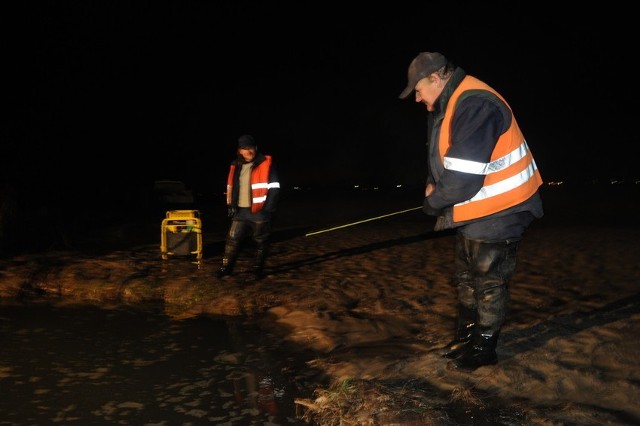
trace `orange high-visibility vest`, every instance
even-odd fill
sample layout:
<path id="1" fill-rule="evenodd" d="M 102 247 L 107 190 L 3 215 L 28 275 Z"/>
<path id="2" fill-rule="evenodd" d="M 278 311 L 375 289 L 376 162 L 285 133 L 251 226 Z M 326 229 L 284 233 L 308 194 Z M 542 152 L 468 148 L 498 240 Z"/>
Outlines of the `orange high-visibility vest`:
<path id="1" fill-rule="evenodd" d="M 251 207 L 252 213 L 256 213 L 261 210 L 265 202 L 268 191 L 271 186 L 279 187 L 279 183 L 269 183 L 269 174 L 272 161 L 272 157 L 269 155 L 265 155 L 265 160 L 252 168 L 250 178 L 252 203 Z M 232 204 L 233 187 L 234 185 L 234 177 L 236 169 L 236 165 L 232 164 L 228 175 L 227 184 L 227 206 Z"/>
<path id="2" fill-rule="evenodd" d="M 483 82 L 472 76 L 466 76 L 452 94 L 448 102 L 441 127 L 439 139 L 439 153 L 445 169 L 485 175 L 483 186 L 478 193 L 470 199 L 453 206 L 453 221 L 456 222 L 474 219 L 492 214 L 514 206 L 530 198 L 542 183 L 542 179 L 526 141 L 513 115 L 510 126 L 506 132 L 500 136 L 491 156 L 489 163 L 480 163 L 445 157 L 451 144 L 450 137 L 450 127 L 458 99 L 466 90 L 485 90 L 496 95 L 510 108 L 507 102 L 492 88 Z"/>

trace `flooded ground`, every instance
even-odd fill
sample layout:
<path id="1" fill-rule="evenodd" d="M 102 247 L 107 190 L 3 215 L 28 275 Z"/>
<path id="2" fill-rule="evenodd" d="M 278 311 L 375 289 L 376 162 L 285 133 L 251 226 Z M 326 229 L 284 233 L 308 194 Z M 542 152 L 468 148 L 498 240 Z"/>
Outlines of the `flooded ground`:
<path id="1" fill-rule="evenodd" d="M 183 425 L 211 424 L 240 425 L 286 425 L 305 424 L 296 419 L 294 398 L 302 396 L 306 378 L 295 375 L 297 360 L 281 352 L 277 340 L 244 324 L 228 319 L 205 317 L 177 320 L 169 318 L 153 307 L 104 309 L 91 306 L 55 306 L 51 304 L 5 304 L 0 305 L 0 388 L 4 390 L 0 405 L 0 425 L 78 424 Z"/>

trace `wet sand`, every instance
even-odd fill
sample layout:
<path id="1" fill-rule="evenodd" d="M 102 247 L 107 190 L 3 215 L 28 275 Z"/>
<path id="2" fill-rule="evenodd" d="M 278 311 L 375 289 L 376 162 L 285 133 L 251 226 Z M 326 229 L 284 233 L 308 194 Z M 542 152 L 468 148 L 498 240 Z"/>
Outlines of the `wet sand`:
<path id="1" fill-rule="evenodd" d="M 531 226 L 520 246 L 517 269 L 510 286 L 510 308 L 498 347 L 499 363 L 468 374 L 449 370 L 440 349 L 452 336 L 455 313 L 455 292 L 451 283 L 454 234 L 432 232 L 433 222 L 418 209 L 391 215 L 387 214 L 415 208 L 422 201 L 411 194 L 390 195 L 371 194 L 342 197 L 339 202 L 319 202 L 309 195 L 284 199 L 274 230 L 266 277 L 258 282 L 242 271 L 251 263 L 251 245 L 244 250 L 234 276 L 217 279 L 213 274 L 221 259 L 225 222 L 204 215 L 205 238 L 203 259 L 198 265 L 184 259 L 160 260 L 157 240 L 99 254 L 86 250 L 69 250 L 18 256 L 0 261 L 0 297 L 14 299 L 45 298 L 101 304 L 163 301 L 167 313 L 179 319 L 209 314 L 243 316 L 290 344 L 315 354 L 308 367 L 323 371 L 334 385 L 347 384 L 364 392 L 350 394 L 340 414 L 323 406 L 331 387 L 320 388 L 299 403 L 308 408 L 308 419 L 318 422 L 338 414 L 353 424 L 461 424 L 452 414 L 451 405 L 459 406 L 465 420 L 486 418 L 487 424 L 624 425 L 640 424 L 640 369 L 636 360 L 640 345 L 639 239 L 637 187 L 609 188 L 584 189 L 544 188 L 545 217 Z M 345 227 L 339 226 L 379 216 L 385 217 Z"/>

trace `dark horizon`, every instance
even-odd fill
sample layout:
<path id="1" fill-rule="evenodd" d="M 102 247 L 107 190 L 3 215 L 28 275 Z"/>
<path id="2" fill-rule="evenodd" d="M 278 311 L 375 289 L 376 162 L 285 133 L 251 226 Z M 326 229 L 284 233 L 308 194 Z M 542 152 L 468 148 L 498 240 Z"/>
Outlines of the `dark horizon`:
<path id="1" fill-rule="evenodd" d="M 470 74 L 480 77 L 501 92 L 513 108 L 545 181 L 568 179 L 637 179 L 637 167 L 629 154 L 603 155 L 603 145 L 622 144 L 631 137 L 631 112 L 623 107 L 633 94 L 614 85 L 621 72 L 609 49 L 612 43 L 630 36 L 623 9 L 607 12 L 618 23 L 613 30 L 601 30 L 602 11 L 586 9 L 580 22 L 557 13 L 542 13 L 543 6 L 502 5 L 499 10 L 520 17 L 509 24 L 498 18 L 498 11 L 472 4 L 463 12 L 429 4 L 422 20 L 419 12 L 384 8 L 348 13 L 327 5 L 251 5 L 221 2 L 180 5 L 134 2 L 89 4 L 39 4 L 10 11 L 9 18 L 10 97 L 11 116 L 5 139 L 3 181 L 21 190 L 46 193 L 69 190 L 75 200 L 79 190 L 118 190 L 124 186 L 146 186 L 159 179 L 174 179 L 215 192 L 223 189 L 229 161 L 233 158 L 238 135 L 253 133 L 262 151 L 275 157 L 285 186 L 421 183 L 425 175 L 426 114 L 421 105 L 397 99 L 406 82 L 406 66 L 419 51 L 440 51 Z M 610 109 L 617 117 L 603 118 Z"/>

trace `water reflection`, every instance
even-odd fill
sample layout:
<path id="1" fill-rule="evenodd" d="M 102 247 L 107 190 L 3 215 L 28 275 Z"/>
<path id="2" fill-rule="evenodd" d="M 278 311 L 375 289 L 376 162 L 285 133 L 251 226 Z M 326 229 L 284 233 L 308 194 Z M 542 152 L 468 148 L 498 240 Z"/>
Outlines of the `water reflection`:
<path id="1" fill-rule="evenodd" d="M 46 304 L 25 305 L 6 302 L 0 305 L 0 388 L 4 390 L 0 405 L 0 417 L 3 425 L 46 424 L 98 424 L 173 425 L 177 424 L 264 425 L 305 424 L 295 418 L 294 398 L 301 396 L 304 378 L 294 375 L 296 364 L 301 365 L 302 361 L 280 354 L 277 339 L 245 324 L 218 318 L 196 318 L 176 320 L 163 314 L 161 308 L 118 308 L 106 309 L 90 306 L 65 306 Z"/>

